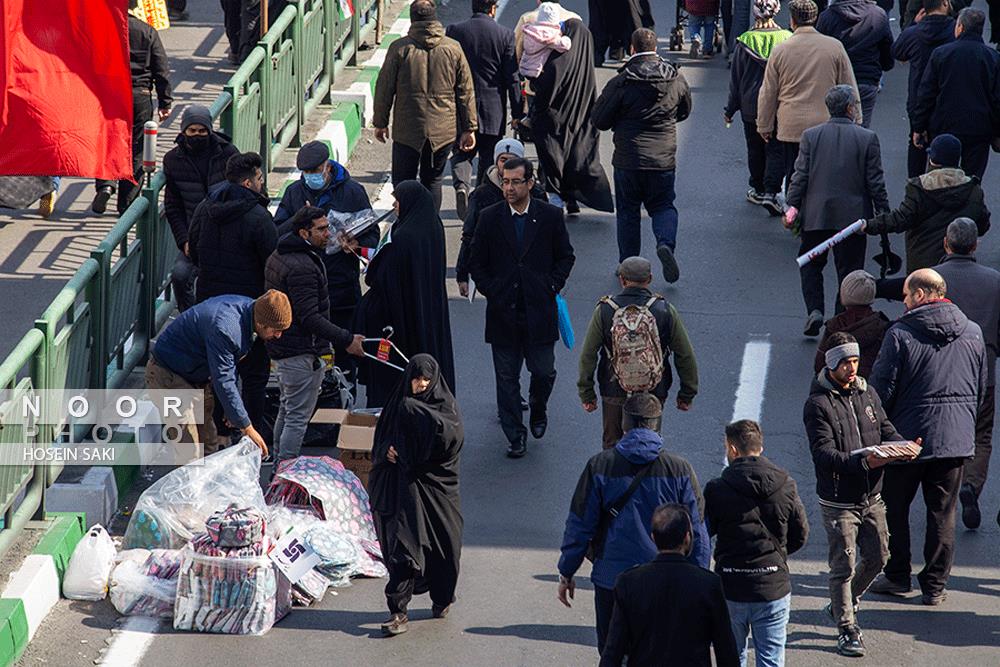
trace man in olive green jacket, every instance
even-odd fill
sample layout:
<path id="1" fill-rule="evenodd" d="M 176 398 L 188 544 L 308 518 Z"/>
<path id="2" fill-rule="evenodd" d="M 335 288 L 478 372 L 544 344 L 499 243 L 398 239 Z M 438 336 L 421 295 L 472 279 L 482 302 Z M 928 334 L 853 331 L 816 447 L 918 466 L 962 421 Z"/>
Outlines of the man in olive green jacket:
<path id="1" fill-rule="evenodd" d="M 676 399 L 677 410 L 688 411 L 698 390 L 698 372 L 693 348 L 684 325 L 675 307 L 649 289 L 652 279 L 651 263 L 643 257 L 629 257 L 620 264 L 617 273 L 624 291 L 609 299 L 621 309 L 633 304 L 641 307 L 652 302 L 648 307 L 656 322 L 663 358 L 663 376 L 658 385 L 650 391 L 663 403 L 666 399 L 672 380 L 668 357 L 673 355 L 673 363 L 680 378 L 681 386 Z M 611 353 L 613 344 L 611 332 L 615 309 L 605 297 L 597 304 L 582 345 L 579 366 L 578 394 L 585 411 L 592 412 L 597 409 L 597 397 L 594 386 L 594 373 L 596 368 L 601 397 L 603 425 L 603 445 L 605 449 L 613 447 L 623 436 L 622 409 L 626 396 L 612 370 Z"/>
<path id="2" fill-rule="evenodd" d="M 417 177 L 419 171 L 420 182 L 432 192 L 436 206 L 440 209 L 443 172 L 458 129 L 460 150 L 469 151 L 474 150 L 477 119 L 473 78 L 461 45 L 445 35 L 445 29 L 437 19 L 435 5 L 431 0 L 416 0 L 411 6 L 411 25 L 407 36 L 395 41 L 389 46 L 384 64 L 378 76 L 374 98 L 373 123 L 376 138 L 384 144 L 389 137 L 389 110 L 394 108 L 392 136 L 392 181 L 394 185 Z"/>

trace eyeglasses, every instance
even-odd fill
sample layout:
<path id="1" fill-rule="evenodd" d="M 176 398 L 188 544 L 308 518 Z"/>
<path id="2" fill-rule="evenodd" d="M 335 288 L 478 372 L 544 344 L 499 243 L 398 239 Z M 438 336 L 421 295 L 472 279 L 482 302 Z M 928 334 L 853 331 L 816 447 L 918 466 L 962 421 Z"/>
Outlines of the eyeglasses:
<path id="1" fill-rule="evenodd" d="M 529 179 L 502 179 L 501 183 L 503 186 L 507 186 L 511 185 L 515 186 L 519 186 L 527 183 Z"/>

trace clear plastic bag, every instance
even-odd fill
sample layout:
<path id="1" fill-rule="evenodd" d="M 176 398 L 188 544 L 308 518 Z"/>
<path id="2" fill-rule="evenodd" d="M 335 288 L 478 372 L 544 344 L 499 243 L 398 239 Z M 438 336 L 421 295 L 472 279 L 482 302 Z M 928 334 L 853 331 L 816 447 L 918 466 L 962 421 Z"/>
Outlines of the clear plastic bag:
<path id="1" fill-rule="evenodd" d="M 325 250 L 326 254 L 333 254 L 341 252 L 340 236 L 356 237 L 366 231 L 377 222 L 378 218 L 371 208 L 355 212 L 340 212 L 332 210 L 328 212 L 327 218 L 331 234 Z"/>
<path id="2" fill-rule="evenodd" d="M 76 546 L 67 567 L 62 586 L 63 597 L 76 600 L 102 600 L 107 594 L 109 578 L 117 555 L 115 546 L 110 536 L 104 528 L 99 524 L 92 527 Z"/>
<path id="3" fill-rule="evenodd" d="M 165 619 L 172 619 L 177 587 L 177 572 L 162 572 L 160 568 L 165 564 L 172 569 L 172 564 L 179 560 L 180 552 L 173 550 L 156 550 L 152 552 L 138 549 L 124 552 L 112 574 L 110 589 L 110 600 L 118 612 L 124 615 L 134 615 Z M 154 573 L 174 575 L 171 577 L 161 577 Z"/>
<path id="4" fill-rule="evenodd" d="M 259 482 L 261 461 L 260 449 L 245 436 L 240 442 L 205 458 L 173 470 L 148 488 L 137 502 L 124 537 L 123 549 L 162 548 L 175 549 L 183 547 L 195 533 L 203 531 L 207 520 L 213 513 L 224 510 L 231 504 L 255 508 L 264 514 L 266 507 Z"/>

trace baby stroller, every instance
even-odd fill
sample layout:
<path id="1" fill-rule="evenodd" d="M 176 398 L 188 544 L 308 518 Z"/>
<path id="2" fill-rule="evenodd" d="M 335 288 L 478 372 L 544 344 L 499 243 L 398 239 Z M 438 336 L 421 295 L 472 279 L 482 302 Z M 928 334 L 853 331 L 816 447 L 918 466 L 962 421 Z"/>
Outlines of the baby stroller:
<path id="1" fill-rule="evenodd" d="M 689 16 L 684 6 L 686 0 L 676 0 L 675 26 L 670 33 L 670 38 L 668 47 L 670 51 L 682 51 L 684 48 L 686 28 L 688 27 Z M 721 3 L 720 4 L 720 10 L 716 16 L 716 28 L 713 40 L 713 51 L 716 53 L 723 53 L 725 41 L 722 28 Z"/>

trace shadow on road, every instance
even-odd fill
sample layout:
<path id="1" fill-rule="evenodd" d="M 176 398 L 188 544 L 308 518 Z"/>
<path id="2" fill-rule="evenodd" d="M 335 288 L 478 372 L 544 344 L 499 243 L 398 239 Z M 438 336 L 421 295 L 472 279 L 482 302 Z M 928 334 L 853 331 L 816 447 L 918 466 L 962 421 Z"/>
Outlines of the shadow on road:
<path id="1" fill-rule="evenodd" d="M 464 629 L 466 633 L 477 635 L 503 637 L 512 637 L 529 640 L 546 641 L 596 647 L 596 638 L 594 626 L 539 624 L 517 624 L 498 627 L 473 627 Z"/>

